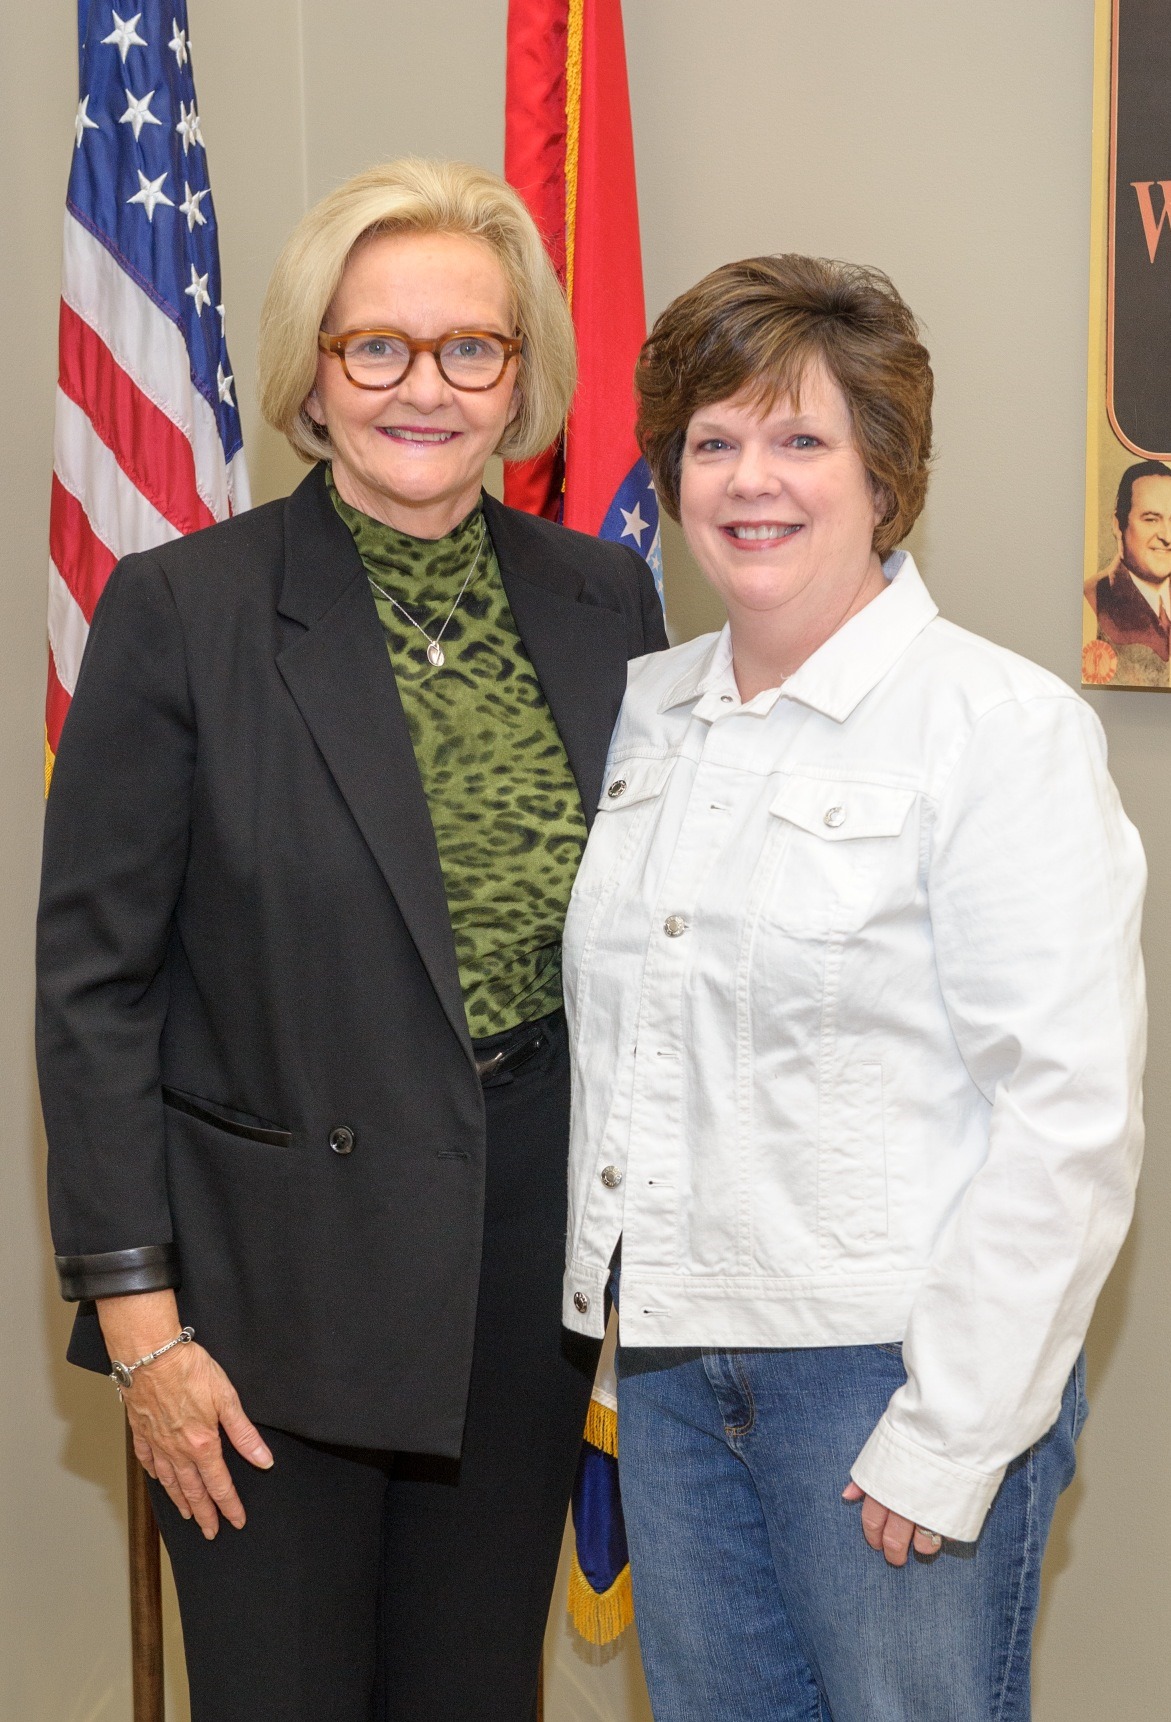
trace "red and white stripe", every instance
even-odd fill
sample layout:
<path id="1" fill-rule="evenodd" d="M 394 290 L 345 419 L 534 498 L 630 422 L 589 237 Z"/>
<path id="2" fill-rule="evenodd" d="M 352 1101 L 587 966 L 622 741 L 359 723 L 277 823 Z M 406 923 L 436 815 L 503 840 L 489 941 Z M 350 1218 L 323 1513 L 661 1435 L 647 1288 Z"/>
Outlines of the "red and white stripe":
<path id="1" fill-rule="evenodd" d="M 153 547 L 247 508 L 250 500 L 242 451 L 227 463 L 212 408 L 192 384 L 188 351 L 180 330 L 97 239 L 66 212 L 50 531 L 49 620 L 50 663 L 46 723 L 50 765 L 77 678 L 94 608 L 114 563 L 123 555 Z"/>

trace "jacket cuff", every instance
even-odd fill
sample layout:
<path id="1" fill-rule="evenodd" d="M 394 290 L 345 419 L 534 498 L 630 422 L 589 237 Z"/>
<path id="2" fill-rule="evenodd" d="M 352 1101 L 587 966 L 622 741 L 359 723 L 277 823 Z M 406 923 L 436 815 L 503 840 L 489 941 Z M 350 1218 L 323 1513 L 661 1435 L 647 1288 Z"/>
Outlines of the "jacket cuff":
<path id="1" fill-rule="evenodd" d="M 55 1257 L 62 1298 L 71 1302 L 176 1288 L 180 1283 L 177 1246 L 172 1242 L 103 1253 Z"/>
<path id="2" fill-rule="evenodd" d="M 989 1473 L 974 1470 L 924 1448 L 894 1429 L 884 1414 L 851 1469 L 851 1479 L 881 1505 L 938 1534 L 959 1542 L 975 1542 L 1005 1473 L 1004 1466 Z"/>

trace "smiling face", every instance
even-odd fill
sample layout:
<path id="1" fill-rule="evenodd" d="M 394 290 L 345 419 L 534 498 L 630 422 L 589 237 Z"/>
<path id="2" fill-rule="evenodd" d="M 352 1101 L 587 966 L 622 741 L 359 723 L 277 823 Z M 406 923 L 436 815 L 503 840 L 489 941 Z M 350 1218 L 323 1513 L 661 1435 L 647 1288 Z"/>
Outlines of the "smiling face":
<path id="1" fill-rule="evenodd" d="M 744 394 L 698 409 L 688 425 L 681 464 L 680 518 L 689 546 L 728 610 L 734 639 L 751 623 L 784 649 L 786 673 L 883 587 L 881 568 L 872 548 L 880 511 L 869 475 L 856 448 L 846 398 L 820 362 L 810 364 L 800 385 L 800 407 L 782 398 L 764 415 Z"/>
<path id="2" fill-rule="evenodd" d="M 1134 574 L 1145 580 L 1157 583 L 1171 577 L 1171 476 L 1148 475 L 1138 478 L 1133 485 L 1130 508 L 1125 528 L 1116 530 L 1123 561 Z"/>
<path id="3" fill-rule="evenodd" d="M 385 391 L 364 391 L 349 382 L 338 358 L 322 353 L 305 411 L 328 429 L 333 448 L 333 476 L 340 496 L 355 508 L 416 537 L 437 538 L 449 531 L 473 509 L 482 485 L 485 466 L 519 407 L 515 386 L 517 359 L 510 360 L 502 382 L 483 393 L 455 390 L 444 380 L 431 354 L 418 354 L 402 382 Z M 464 327 L 512 335 L 515 321 L 508 284 L 495 255 L 484 242 L 465 235 L 408 233 L 376 236 L 361 242 L 350 258 L 322 325 L 330 334 L 365 328 L 393 329 L 415 338 L 430 339 Z"/>

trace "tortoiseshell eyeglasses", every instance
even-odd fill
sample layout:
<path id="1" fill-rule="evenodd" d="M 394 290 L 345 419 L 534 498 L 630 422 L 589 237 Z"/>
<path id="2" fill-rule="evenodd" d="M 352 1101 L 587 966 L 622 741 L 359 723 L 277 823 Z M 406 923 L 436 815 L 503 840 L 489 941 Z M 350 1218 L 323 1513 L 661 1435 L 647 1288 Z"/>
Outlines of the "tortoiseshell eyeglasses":
<path id="1" fill-rule="evenodd" d="M 318 348 L 340 359 L 346 378 L 356 387 L 369 390 L 387 390 L 403 382 L 419 352 L 431 353 L 443 378 L 454 389 L 472 392 L 489 390 L 501 383 L 509 362 L 523 350 L 523 336 L 506 337 L 493 331 L 456 329 L 432 340 L 412 338 L 396 330 L 350 330 L 334 336 L 319 331 Z"/>

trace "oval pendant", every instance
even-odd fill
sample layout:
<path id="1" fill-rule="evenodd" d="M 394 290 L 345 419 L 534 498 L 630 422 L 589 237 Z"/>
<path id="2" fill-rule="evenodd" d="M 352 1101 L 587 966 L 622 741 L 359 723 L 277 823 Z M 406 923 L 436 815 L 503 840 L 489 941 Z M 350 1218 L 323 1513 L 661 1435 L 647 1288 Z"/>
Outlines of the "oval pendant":
<path id="1" fill-rule="evenodd" d="M 428 644 L 426 655 L 429 662 L 436 667 L 442 667 L 445 662 L 445 656 L 441 646 L 438 641 L 432 641 Z"/>

